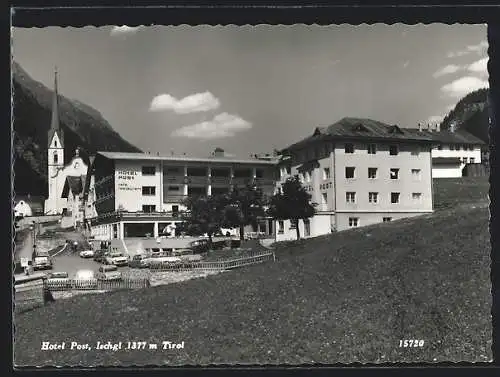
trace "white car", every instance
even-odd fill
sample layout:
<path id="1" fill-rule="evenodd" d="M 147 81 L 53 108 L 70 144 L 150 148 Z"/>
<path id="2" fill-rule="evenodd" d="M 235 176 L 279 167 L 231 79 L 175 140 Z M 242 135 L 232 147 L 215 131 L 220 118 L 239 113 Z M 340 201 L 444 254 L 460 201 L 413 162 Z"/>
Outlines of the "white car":
<path id="1" fill-rule="evenodd" d="M 100 267 L 96 275 L 97 279 L 103 281 L 112 281 L 121 280 L 122 278 L 122 274 L 118 270 L 116 266 L 114 265 L 105 265 Z"/>
<path id="2" fill-rule="evenodd" d="M 93 258 L 94 256 L 94 250 L 88 249 L 90 250 L 84 250 L 79 253 L 79 256 L 82 258 Z"/>
<path id="3" fill-rule="evenodd" d="M 112 252 L 105 256 L 104 264 L 108 265 L 123 266 L 129 265 L 128 264 L 128 258 L 124 256 L 121 252 Z"/>

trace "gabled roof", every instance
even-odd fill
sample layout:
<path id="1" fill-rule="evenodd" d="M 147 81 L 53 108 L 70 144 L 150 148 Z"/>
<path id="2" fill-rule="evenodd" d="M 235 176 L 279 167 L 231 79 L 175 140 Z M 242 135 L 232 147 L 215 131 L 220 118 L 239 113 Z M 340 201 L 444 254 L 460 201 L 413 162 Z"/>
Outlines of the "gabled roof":
<path id="1" fill-rule="evenodd" d="M 282 152 L 292 149 L 297 149 L 305 146 L 311 143 L 326 140 L 370 140 L 384 140 L 394 142 L 402 141 L 435 143 L 434 139 L 429 135 L 422 132 L 414 128 L 402 128 L 396 125 L 390 125 L 374 120 L 363 118 L 355 118 L 347 117 L 327 127 L 317 127 L 312 135 L 284 149 Z"/>
<path id="2" fill-rule="evenodd" d="M 63 198 L 67 198 L 70 191 L 75 195 L 77 195 L 83 192 L 84 184 L 86 179 L 86 175 L 82 175 L 84 176 L 67 176 L 64 185 L 62 195 Z"/>

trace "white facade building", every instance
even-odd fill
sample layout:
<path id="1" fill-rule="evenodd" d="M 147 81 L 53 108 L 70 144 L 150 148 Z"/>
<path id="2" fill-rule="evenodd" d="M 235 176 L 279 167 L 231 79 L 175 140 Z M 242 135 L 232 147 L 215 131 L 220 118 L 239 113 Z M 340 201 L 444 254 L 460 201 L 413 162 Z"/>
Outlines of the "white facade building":
<path id="1" fill-rule="evenodd" d="M 302 237 L 307 238 L 358 227 L 425 214 L 433 212 L 433 203 L 431 165 L 431 151 L 434 140 L 428 135 L 416 129 L 405 129 L 366 119 L 346 118 L 326 128 L 317 128 L 313 135 L 283 150 L 283 155 L 288 157 L 280 162 L 281 180 L 278 187 L 290 176 L 297 174 L 312 197 L 310 201 L 317 204 L 315 215 L 307 221 L 300 220 L 298 226 Z M 296 239 L 295 225 L 288 220 L 276 221 L 276 241 L 291 240 Z"/>
<path id="2" fill-rule="evenodd" d="M 254 158 L 245 160 L 226 157 L 220 148 L 213 156 L 205 158 L 166 156 L 157 156 L 144 153 L 98 152 L 93 164 L 96 215 L 91 221 L 91 232 L 95 239 L 102 240 L 137 238 L 155 238 L 172 236 L 172 232 L 182 221 L 180 214 L 185 209 L 182 203 L 188 196 L 199 195 L 212 195 L 230 192 L 231 187 L 244 185 L 248 182 L 253 182 L 261 186 L 265 195 L 271 195 L 274 190 L 277 159 L 264 159 Z M 269 219 L 263 219 L 259 227 L 261 231 L 272 234 L 273 230 L 273 222 Z"/>

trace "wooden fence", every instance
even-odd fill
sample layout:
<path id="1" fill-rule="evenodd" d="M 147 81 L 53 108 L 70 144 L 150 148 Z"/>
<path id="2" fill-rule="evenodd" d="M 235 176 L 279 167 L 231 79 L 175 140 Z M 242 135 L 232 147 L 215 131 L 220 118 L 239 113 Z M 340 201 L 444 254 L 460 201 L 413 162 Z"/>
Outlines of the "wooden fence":
<path id="1" fill-rule="evenodd" d="M 261 263 L 272 260 L 275 261 L 275 256 L 273 252 L 266 252 L 264 253 L 257 253 L 248 256 L 221 261 L 207 262 L 188 262 L 188 261 L 172 263 L 165 262 L 152 264 L 149 268 L 151 272 L 163 272 L 170 271 L 174 272 L 189 271 L 220 271 L 232 269 Z"/>
<path id="2" fill-rule="evenodd" d="M 45 282 L 45 286 L 48 290 L 53 291 L 85 290 L 104 290 L 127 289 L 135 289 L 146 288 L 150 286 L 150 282 L 148 278 L 131 278 L 127 277 L 120 280 L 107 280 L 109 281 L 95 279 L 83 280 L 74 279 L 60 280 L 48 280 Z"/>

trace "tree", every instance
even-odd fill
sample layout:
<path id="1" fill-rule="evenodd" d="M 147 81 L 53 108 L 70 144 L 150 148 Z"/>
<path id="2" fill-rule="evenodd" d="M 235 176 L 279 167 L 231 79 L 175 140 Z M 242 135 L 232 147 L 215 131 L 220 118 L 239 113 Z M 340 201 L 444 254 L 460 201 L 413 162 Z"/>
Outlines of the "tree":
<path id="1" fill-rule="evenodd" d="M 281 188 L 270 200 L 268 214 L 275 219 L 280 220 L 289 220 L 295 224 L 297 239 L 300 239 L 299 220 L 307 219 L 313 216 L 315 212 L 315 205 L 310 202 L 311 196 L 302 185 L 297 175 L 290 177 L 283 183 Z"/>
<path id="2" fill-rule="evenodd" d="M 239 227 L 240 241 L 244 241 L 244 227 L 247 225 L 257 225 L 258 218 L 265 215 L 264 204 L 265 206 L 265 199 L 261 188 L 254 184 L 248 183 L 246 186 L 239 188 L 235 186 L 228 196 L 229 203 L 225 206 L 224 221 L 224 226 Z"/>
<path id="3" fill-rule="evenodd" d="M 208 235 L 210 249 L 212 246 L 212 236 L 222 225 L 224 221 L 224 211 L 227 205 L 227 197 L 218 195 L 220 196 L 202 196 L 188 197 L 184 203 L 187 209 L 187 215 L 185 219 L 189 228 L 196 229 L 201 233 L 205 233 Z"/>

